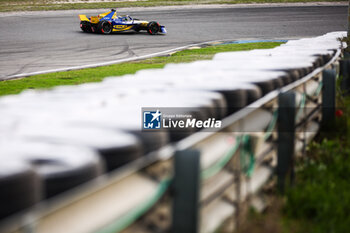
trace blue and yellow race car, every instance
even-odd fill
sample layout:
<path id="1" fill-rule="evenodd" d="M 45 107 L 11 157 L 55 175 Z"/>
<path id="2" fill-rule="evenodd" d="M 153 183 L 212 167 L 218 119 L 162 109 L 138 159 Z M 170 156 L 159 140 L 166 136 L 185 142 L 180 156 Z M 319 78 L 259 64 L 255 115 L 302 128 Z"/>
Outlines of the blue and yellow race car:
<path id="1" fill-rule="evenodd" d="M 138 32 L 142 30 L 148 31 L 147 32 L 152 35 L 159 34 L 166 34 L 167 32 L 164 26 L 160 25 L 157 21 L 145 21 L 134 19 L 128 15 L 118 16 L 115 9 L 112 9 L 110 12 L 104 13 L 97 16 L 92 16 L 89 18 L 85 15 L 79 15 L 80 21 L 80 27 L 82 31 L 87 32 L 92 32 L 96 33 L 109 34 L 113 32 L 123 32 L 134 31 Z"/>

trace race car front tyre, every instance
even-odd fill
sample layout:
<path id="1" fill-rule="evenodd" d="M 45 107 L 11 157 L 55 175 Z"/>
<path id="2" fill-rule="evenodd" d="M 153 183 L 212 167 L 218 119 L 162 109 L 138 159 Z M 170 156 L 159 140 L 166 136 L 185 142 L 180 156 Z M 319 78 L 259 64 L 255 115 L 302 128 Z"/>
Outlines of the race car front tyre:
<path id="1" fill-rule="evenodd" d="M 85 21 L 81 21 L 80 23 L 80 27 L 83 32 L 92 32 L 92 30 L 90 22 Z"/>
<path id="2" fill-rule="evenodd" d="M 107 21 L 100 21 L 98 25 L 98 32 L 102 33 L 103 34 L 110 34 L 112 31 L 112 26 L 111 22 Z"/>
<path id="3" fill-rule="evenodd" d="M 153 35 L 157 34 L 160 30 L 160 26 L 158 22 L 152 21 L 150 22 L 149 22 L 147 26 L 147 30 L 149 34 Z"/>

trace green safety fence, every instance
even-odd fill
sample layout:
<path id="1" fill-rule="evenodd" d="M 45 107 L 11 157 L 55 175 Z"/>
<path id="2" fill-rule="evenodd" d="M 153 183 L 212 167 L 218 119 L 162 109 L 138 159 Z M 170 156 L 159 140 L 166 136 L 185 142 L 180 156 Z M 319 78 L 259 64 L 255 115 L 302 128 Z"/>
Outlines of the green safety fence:
<path id="1" fill-rule="evenodd" d="M 236 138 L 236 142 L 234 146 L 221 158 L 213 165 L 210 167 L 206 169 L 201 172 L 201 178 L 204 179 L 204 180 L 214 176 L 215 175 L 221 171 L 227 164 L 235 154 L 237 151 L 240 145 L 241 141 L 241 136 L 237 136 Z"/>
<path id="2" fill-rule="evenodd" d="M 252 175 L 255 167 L 255 158 L 252 147 L 251 136 L 249 135 L 242 135 L 236 137 L 236 141 L 233 147 L 231 147 L 227 153 L 214 164 L 201 172 L 201 179 L 205 180 L 214 176 L 220 172 L 228 163 L 236 153 L 241 146 L 240 155 L 240 162 L 241 168 L 245 174 L 249 177 Z M 123 216 L 107 226 L 95 232 L 96 233 L 118 233 L 122 231 L 132 224 L 140 217 L 144 214 L 156 204 L 164 194 L 169 187 L 171 182 L 170 177 L 161 181 L 158 186 L 154 194 L 150 199 L 124 215 Z M 271 131 L 274 128 L 277 120 L 277 111 L 275 111 L 273 119 L 268 127 Z"/>
<path id="3" fill-rule="evenodd" d="M 244 173 L 249 177 L 251 177 L 254 171 L 255 165 L 255 156 L 253 152 L 252 146 L 251 137 L 250 135 L 243 135 L 242 140 L 242 148 L 240 151 L 240 159 L 241 167 Z"/>
<path id="4" fill-rule="evenodd" d="M 304 109 L 306 102 L 306 95 L 304 92 L 302 95 L 302 98 L 300 102 L 298 111 L 295 118 L 298 119 L 302 113 Z"/>
<path id="5" fill-rule="evenodd" d="M 265 133 L 264 137 L 264 141 L 265 141 L 272 135 L 273 131 L 273 130 L 275 127 L 277 123 L 278 115 L 278 109 L 277 109 L 275 110 L 274 110 L 272 119 L 269 124 Z"/>
<path id="6" fill-rule="evenodd" d="M 323 86 L 323 82 L 320 82 L 319 85 L 313 94 L 313 96 L 319 96 L 322 90 Z"/>
<path id="7" fill-rule="evenodd" d="M 170 185 L 171 181 L 171 179 L 163 179 L 159 184 L 154 194 L 148 201 L 141 204 L 137 207 L 124 215 L 123 216 L 107 226 L 95 232 L 96 233 L 118 233 L 125 229 L 138 219 L 138 218 L 144 214 L 158 201 L 159 201 Z"/>

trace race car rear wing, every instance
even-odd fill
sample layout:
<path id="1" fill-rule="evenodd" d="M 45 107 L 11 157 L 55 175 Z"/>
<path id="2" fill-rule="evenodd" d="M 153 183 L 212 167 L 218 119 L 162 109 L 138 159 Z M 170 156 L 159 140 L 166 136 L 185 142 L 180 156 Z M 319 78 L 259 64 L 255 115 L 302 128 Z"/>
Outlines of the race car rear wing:
<path id="1" fill-rule="evenodd" d="M 86 15 L 79 15 L 80 22 L 81 21 L 90 21 L 87 17 Z"/>
<path id="2" fill-rule="evenodd" d="M 107 13 L 100 14 L 97 16 L 92 16 L 89 18 L 85 15 L 79 15 L 80 21 L 88 21 L 94 24 L 98 23 L 101 19 L 108 20 L 116 19 L 117 15 L 116 11 L 112 9 L 110 12 L 105 12 Z"/>

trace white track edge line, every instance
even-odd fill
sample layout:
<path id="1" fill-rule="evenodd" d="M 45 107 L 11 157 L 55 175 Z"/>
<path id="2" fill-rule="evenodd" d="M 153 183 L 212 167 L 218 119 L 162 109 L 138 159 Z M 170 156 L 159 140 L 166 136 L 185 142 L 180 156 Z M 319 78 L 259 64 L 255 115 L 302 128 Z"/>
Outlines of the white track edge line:
<path id="1" fill-rule="evenodd" d="M 133 57 L 115 60 L 110 61 L 106 62 L 97 63 L 86 65 L 74 66 L 47 70 L 11 75 L 3 77 L 0 81 L 4 81 L 23 78 L 26 77 L 37 75 L 57 72 L 61 72 L 74 70 L 78 70 L 88 68 L 92 68 L 110 65 L 117 64 L 121 63 L 147 59 L 149 58 L 167 55 L 169 55 L 172 53 L 180 51 L 185 50 L 192 47 L 222 43 L 233 41 L 240 41 L 241 39 L 226 39 L 222 40 L 219 40 L 209 41 L 198 43 L 183 46 L 163 51 L 149 54 L 136 57 Z M 277 39 L 261 39 L 261 41 L 264 41 L 275 40 Z M 242 39 L 243 40 L 251 40 L 249 39 Z"/>
<path id="2" fill-rule="evenodd" d="M 165 55 L 167 55 L 171 53 L 181 51 L 192 47 L 210 44 L 215 43 L 219 43 L 227 41 L 231 41 L 229 40 L 216 40 L 214 41 L 210 41 L 193 44 L 183 46 L 163 51 L 149 54 L 136 57 L 121 59 L 105 62 L 91 64 L 87 65 L 83 65 L 70 67 L 66 67 L 62 68 L 39 71 L 27 73 L 16 74 L 16 75 L 5 76 L 1 81 L 3 81 L 15 79 L 32 76 L 37 75 L 50 73 L 67 71 L 74 70 L 78 70 L 88 68 L 92 68 L 104 66 L 121 63 L 126 62 L 141 60 L 154 57 Z"/>

